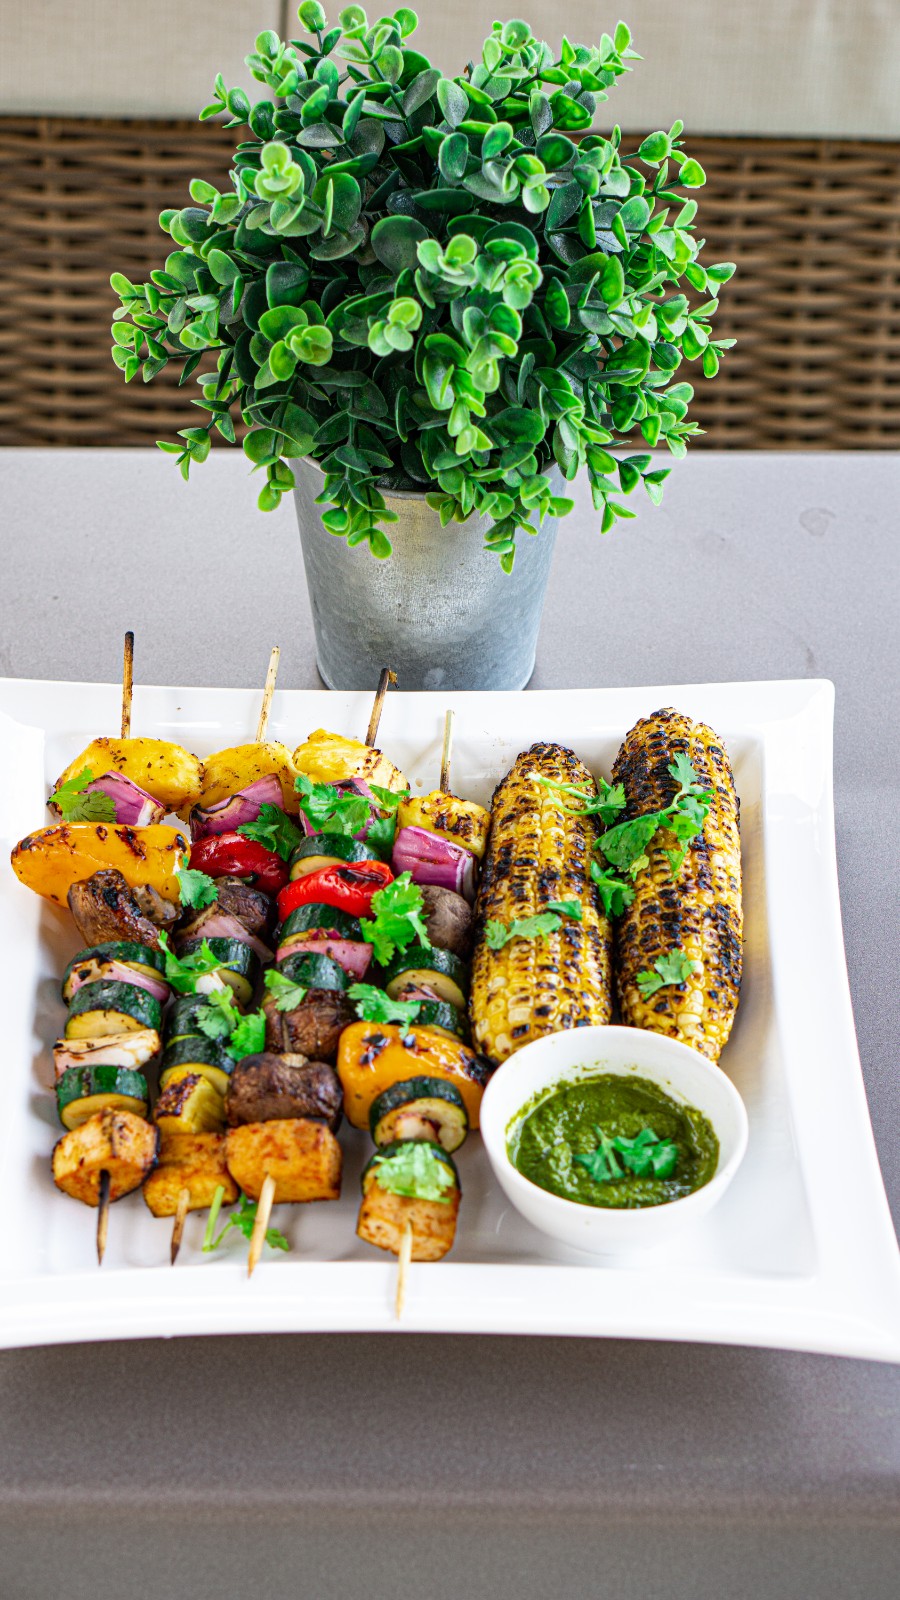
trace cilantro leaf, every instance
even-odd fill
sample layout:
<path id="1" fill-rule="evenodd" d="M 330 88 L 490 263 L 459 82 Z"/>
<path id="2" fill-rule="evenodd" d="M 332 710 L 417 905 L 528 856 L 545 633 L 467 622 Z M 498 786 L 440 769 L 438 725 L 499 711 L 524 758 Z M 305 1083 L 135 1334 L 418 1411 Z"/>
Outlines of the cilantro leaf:
<path id="1" fill-rule="evenodd" d="M 380 808 L 390 814 L 395 813 L 402 802 L 409 798 L 410 790 L 396 791 L 371 783 L 367 785 L 378 802 Z"/>
<path id="2" fill-rule="evenodd" d="M 671 875 L 673 879 L 677 879 L 679 875 L 685 859 L 688 854 L 686 846 L 679 850 L 665 850 L 665 854 L 669 862 Z"/>
<path id="3" fill-rule="evenodd" d="M 201 871 L 184 867 L 177 871 L 182 906 L 188 908 L 201 909 L 209 905 L 216 899 L 217 891 L 215 880 Z"/>
<path id="4" fill-rule="evenodd" d="M 373 946 L 376 961 L 382 966 L 387 964 L 395 953 L 405 951 L 411 943 L 418 942 L 430 949 L 431 944 L 423 917 L 424 904 L 420 888 L 412 882 L 411 875 L 407 870 L 373 895 L 370 905 L 375 917 L 361 920 L 362 938 Z"/>
<path id="5" fill-rule="evenodd" d="M 570 813 L 576 815 L 598 815 L 605 824 L 610 824 L 627 803 L 623 784 L 611 785 L 601 776 L 597 781 L 597 791 L 589 787 L 563 783 L 543 776 L 537 776 L 536 781 L 558 792 L 564 793 L 582 802 L 578 807 L 563 807 Z"/>
<path id="6" fill-rule="evenodd" d="M 652 971 L 644 971 L 638 974 L 636 980 L 642 998 L 648 999 L 661 988 L 669 986 L 681 986 L 693 972 L 701 970 L 701 963 L 688 958 L 682 949 L 676 948 L 662 956 L 656 961 Z"/>
<path id="7" fill-rule="evenodd" d="M 93 821 L 116 821 L 115 803 L 112 797 L 97 791 L 86 792 L 88 785 L 94 780 L 90 767 L 84 767 L 80 772 L 60 785 L 48 798 L 48 805 L 56 805 L 64 822 Z"/>
<path id="8" fill-rule="evenodd" d="M 390 861 L 393 846 L 396 833 L 396 817 L 393 815 L 373 820 L 365 831 L 365 843 L 375 849 L 382 860 Z"/>
<path id="9" fill-rule="evenodd" d="M 304 774 L 299 774 L 295 782 L 295 789 L 300 797 L 300 808 L 315 831 L 355 835 L 364 827 L 371 814 L 370 804 L 364 796 L 352 794 L 344 795 L 332 784 L 314 783 Z"/>
<path id="10" fill-rule="evenodd" d="M 414 1000 L 405 1002 L 391 999 L 384 991 L 373 985 L 362 983 L 355 983 L 348 989 L 347 994 L 355 1003 L 358 1016 L 368 1022 L 382 1024 L 398 1023 L 404 1026 L 411 1026 L 418 1016 L 423 1002 Z"/>
<path id="11" fill-rule="evenodd" d="M 562 901 L 548 901 L 547 910 L 579 922 L 583 921 L 583 909 L 580 901 L 573 899 Z"/>
<path id="12" fill-rule="evenodd" d="M 241 1194 L 239 1209 L 230 1215 L 221 1231 L 214 1237 L 215 1228 L 225 1190 L 220 1185 L 216 1190 L 210 1211 L 202 1248 L 206 1253 L 219 1247 L 231 1229 L 236 1228 L 249 1241 L 252 1235 L 257 1213 L 258 1203 L 249 1199 L 246 1194 Z M 289 1251 L 290 1245 L 284 1235 L 276 1228 L 268 1228 L 265 1235 L 265 1243 L 272 1248 Z"/>
<path id="13" fill-rule="evenodd" d="M 257 819 L 238 828 L 238 833 L 252 841 L 260 844 L 287 860 L 304 837 L 303 833 L 281 807 L 266 803 L 262 805 Z"/>
<path id="14" fill-rule="evenodd" d="M 249 1055 L 258 1053 L 264 1048 L 266 1023 L 263 1011 L 259 1010 L 240 1017 L 233 1028 L 228 1042 L 225 1046 L 226 1051 L 236 1062 Z"/>
<path id="15" fill-rule="evenodd" d="M 158 936 L 158 941 L 165 957 L 165 978 L 178 993 L 197 993 L 197 981 L 204 976 L 221 969 L 223 963 L 213 953 L 207 939 L 203 940 L 199 950 L 182 957 L 177 956 L 170 947 L 167 933 L 163 929 Z"/>
<path id="16" fill-rule="evenodd" d="M 635 892 L 633 886 L 614 874 L 605 870 L 597 860 L 591 860 L 591 876 L 600 896 L 604 914 L 607 918 L 621 915 L 634 900 Z"/>
<path id="17" fill-rule="evenodd" d="M 240 1018 L 240 1012 L 234 1001 L 233 991 L 228 986 L 213 991 L 206 997 L 207 1005 L 196 1015 L 196 1025 L 202 1034 L 217 1041 L 230 1035 Z"/>
<path id="18" fill-rule="evenodd" d="M 522 919 L 515 919 L 508 925 L 498 920 L 489 920 L 485 927 L 485 941 L 491 950 L 500 950 L 514 938 L 523 938 L 530 939 L 546 937 L 560 927 L 562 918 L 555 912 L 549 911 Z"/>
<path id="19" fill-rule="evenodd" d="M 647 862 L 645 851 L 658 829 L 663 813 L 652 812 L 609 828 L 599 839 L 598 848 L 610 863 L 621 871 L 630 871 L 633 877 L 639 868 Z"/>
<path id="20" fill-rule="evenodd" d="M 589 1153 L 574 1153 L 573 1160 L 585 1168 L 591 1178 L 598 1183 L 612 1181 L 623 1176 L 622 1169 L 617 1159 L 613 1140 L 608 1137 L 598 1125 L 595 1129 L 598 1141 L 597 1149 Z"/>
<path id="21" fill-rule="evenodd" d="M 683 751 L 674 757 L 673 761 L 668 767 L 669 774 L 676 780 L 682 793 L 699 790 L 700 786 L 697 773 L 687 755 Z"/>
<path id="22" fill-rule="evenodd" d="M 280 1011 L 293 1010 L 302 1003 L 308 991 L 306 987 L 293 982 L 283 973 L 273 967 L 266 971 L 264 979 L 265 990 L 276 996 L 276 1008 Z"/>
<path id="23" fill-rule="evenodd" d="M 381 1188 L 399 1196 L 449 1203 L 452 1195 L 444 1192 L 456 1188 L 454 1174 L 445 1161 L 438 1157 L 430 1143 L 417 1141 L 404 1144 L 394 1153 L 377 1160 L 374 1168 L 376 1181 Z"/>

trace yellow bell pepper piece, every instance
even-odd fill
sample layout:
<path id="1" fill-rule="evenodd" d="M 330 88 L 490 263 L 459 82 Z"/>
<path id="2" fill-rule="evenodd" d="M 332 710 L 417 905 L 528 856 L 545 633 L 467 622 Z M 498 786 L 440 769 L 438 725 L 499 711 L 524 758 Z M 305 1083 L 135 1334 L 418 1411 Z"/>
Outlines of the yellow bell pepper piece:
<path id="1" fill-rule="evenodd" d="M 18 842 L 11 854 L 12 868 L 24 886 L 64 907 L 71 884 L 88 879 L 102 869 L 118 869 L 132 888 L 144 885 L 154 888 L 166 901 L 179 903 L 178 869 L 187 864 L 188 845 L 184 835 L 169 826 L 158 824 L 135 828 L 108 823 L 64 823 L 39 830 Z"/>

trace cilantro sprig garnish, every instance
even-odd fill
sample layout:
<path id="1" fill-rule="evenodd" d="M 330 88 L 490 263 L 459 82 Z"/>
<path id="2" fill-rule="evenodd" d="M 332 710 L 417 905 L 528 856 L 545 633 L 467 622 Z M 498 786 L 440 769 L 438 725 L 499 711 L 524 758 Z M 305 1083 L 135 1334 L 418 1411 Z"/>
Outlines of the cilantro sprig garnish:
<path id="1" fill-rule="evenodd" d="M 658 811 L 650 812 L 610 827 L 598 839 L 597 848 L 611 865 L 633 877 L 650 862 L 646 852 L 657 831 L 666 827 L 682 845 L 701 832 L 713 798 L 712 792 L 704 789 L 689 758 L 681 752 L 667 768 L 679 787 L 670 805 Z M 682 866 L 685 851 L 668 853 L 671 866 Z"/>
<path id="2" fill-rule="evenodd" d="M 347 991 L 348 997 L 354 1001 L 357 1013 L 361 1020 L 382 1025 L 395 1023 L 407 1027 L 417 1020 L 423 1001 L 403 1001 L 391 999 L 385 992 L 373 985 L 355 982 Z"/>
<path id="3" fill-rule="evenodd" d="M 381 1188 L 400 1196 L 450 1204 L 451 1194 L 445 1192 L 456 1187 L 453 1171 L 436 1155 L 430 1143 L 417 1141 L 402 1145 L 399 1150 L 378 1160 L 374 1166 L 375 1180 Z"/>
<path id="4" fill-rule="evenodd" d="M 652 970 L 646 970 L 637 974 L 636 982 L 642 997 L 646 1000 L 663 987 L 682 985 L 693 972 L 701 970 L 701 963 L 687 957 L 684 951 L 679 948 L 674 948 L 656 961 Z"/>
<path id="5" fill-rule="evenodd" d="M 86 766 L 77 774 L 63 783 L 48 797 L 48 805 L 56 806 L 64 822 L 115 821 L 116 813 L 114 799 L 100 791 L 86 792 L 93 779 L 92 770 Z"/>
<path id="6" fill-rule="evenodd" d="M 165 957 L 165 978 L 177 992 L 186 994 L 197 993 L 197 980 L 222 968 L 222 961 L 214 954 L 206 938 L 202 942 L 198 951 L 179 957 L 170 947 L 167 933 L 163 929 L 158 936 L 158 941 Z"/>
<path id="7" fill-rule="evenodd" d="M 564 916 L 577 921 L 582 921 L 582 908 L 579 901 L 549 901 L 550 909 L 527 918 L 513 920 L 508 925 L 498 920 L 489 920 L 485 927 L 485 941 L 491 950 L 500 950 L 513 939 L 520 938 L 526 939 L 545 938 L 561 926 Z"/>
<path id="8" fill-rule="evenodd" d="M 244 1015 L 235 1003 L 232 990 L 224 986 L 206 995 L 207 1004 L 197 1016 L 196 1024 L 201 1033 L 214 1040 L 223 1042 L 225 1051 L 236 1061 L 262 1050 L 265 1042 L 265 1016 L 261 1009 Z"/>
<path id="9" fill-rule="evenodd" d="M 231 1213 L 221 1231 L 216 1235 L 215 1230 L 224 1196 L 224 1187 L 220 1185 L 216 1188 L 210 1208 L 202 1247 L 204 1252 L 210 1252 L 218 1248 L 232 1228 L 237 1229 L 249 1241 L 252 1235 L 257 1213 L 258 1203 L 249 1199 L 245 1193 L 241 1195 L 239 1209 Z M 265 1243 L 275 1249 L 290 1251 L 290 1245 L 286 1238 L 279 1230 L 270 1227 L 265 1233 Z"/>
<path id="10" fill-rule="evenodd" d="M 597 789 L 557 781 L 544 776 L 536 776 L 537 782 L 555 791 L 571 796 L 581 803 L 577 806 L 563 806 L 564 810 L 574 815 L 598 815 L 605 824 L 611 824 L 627 803 L 623 784 L 611 785 L 601 776 L 597 781 Z"/>
<path id="11" fill-rule="evenodd" d="M 201 871 L 184 867 L 177 871 L 182 907 L 200 910 L 211 904 L 216 899 L 217 891 L 215 880 Z"/>
<path id="12" fill-rule="evenodd" d="M 635 891 L 632 885 L 603 867 L 595 858 L 591 863 L 591 878 L 599 893 L 604 914 L 607 918 L 620 916 L 635 898 Z"/>
<path id="13" fill-rule="evenodd" d="M 293 1010 L 302 1003 L 308 992 L 306 987 L 294 982 L 276 968 L 267 969 L 264 978 L 264 986 L 268 993 L 275 996 L 277 1010 L 282 1011 Z"/>
<path id="14" fill-rule="evenodd" d="M 239 827 L 237 832 L 251 841 L 256 842 L 287 860 L 304 837 L 303 833 L 283 809 L 268 803 L 261 805 L 258 817 L 252 822 Z"/>
<path id="15" fill-rule="evenodd" d="M 592 1180 L 598 1183 L 614 1182 L 626 1176 L 623 1168 L 639 1177 L 651 1176 L 663 1179 L 672 1175 L 678 1160 L 678 1147 L 672 1139 L 661 1140 L 650 1127 L 644 1127 L 634 1139 L 621 1136 L 610 1137 L 596 1124 L 594 1130 L 598 1142 L 594 1152 L 574 1153 L 573 1160 L 587 1171 Z"/>
<path id="16" fill-rule="evenodd" d="M 411 875 L 407 870 L 373 895 L 371 901 L 372 919 L 362 919 L 360 924 L 363 939 L 372 945 L 376 961 L 384 967 L 396 953 L 401 953 L 415 942 L 431 948 L 424 917 L 424 905 L 421 889 L 412 882 Z"/>
<path id="17" fill-rule="evenodd" d="M 370 804 L 364 796 L 353 794 L 342 794 L 333 784 L 312 782 L 305 774 L 299 774 L 295 781 L 295 789 L 298 794 L 300 808 L 315 832 L 328 832 L 355 836 L 366 824 L 371 814 Z"/>

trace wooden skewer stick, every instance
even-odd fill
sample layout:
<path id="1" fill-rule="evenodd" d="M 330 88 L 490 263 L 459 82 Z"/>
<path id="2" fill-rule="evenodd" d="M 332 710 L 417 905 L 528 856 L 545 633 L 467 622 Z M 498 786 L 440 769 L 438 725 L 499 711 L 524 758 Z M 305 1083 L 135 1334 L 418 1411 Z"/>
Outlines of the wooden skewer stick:
<path id="1" fill-rule="evenodd" d="M 174 1267 L 180 1250 L 190 1199 L 190 1188 L 185 1185 L 180 1189 L 177 1204 L 170 1249 L 170 1262 Z"/>
<path id="2" fill-rule="evenodd" d="M 445 715 L 443 746 L 442 751 L 439 785 L 441 792 L 450 793 L 450 769 L 452 749 L 454 712 L 449 708 Z"/>
<path id="3" fill-rule="evenodd" d="M 370 746 L 374 745 L 377 734 L 382 712 L 384 700 L 389 686 L 398 684 L 396 674 L 388 667 L 384 667 L 381 672 L 365 738 L 365 743 Z"/>
<path id="4" fill-rule="evenodd" d="M 280 647 L 277 645 L 272 648 L 265 683 L 256 734 L 256 742 L 261 743 L 265 742 L 273 695 L 275 688 L 280 656 Z"/>
<path id="5" fill-rule="evenodd" d="M 132 708 L 133 676 L 134 632 L 129 631 L 125 633 L 124 646 L 122 690 L 121 733 L 122 740 L 130 737 Z"/>
<path id="6" fill-rule="evenodd" d="M 396 1288 L 395 1307 L 396 1318 L 400 1320 L 404 1308 L 408 1274 L 412 1256 L 413 1232 L 411 1222 L 406 1222 L 398 1256 L 398 1271 Z"/>
<path id="7" fill-rule="evenodd" d="M 100 1174 L 99 1191 L 99 1199 L 96 1240 L 98 1263 L 102 1265 L 107 1244 L 110 1198 L 110 1174 L 107 1169 L 103 1169 Z"/>
<path id="8" fill-rule="evenodd" d="M 252 1276 L 254 1270 L 260 1258 L 270 1218 L 275 1192 L 275 1180 L 268 1173 L 264 1179 L 258 1203 L 248 1254 L 248 1277 Z"/>

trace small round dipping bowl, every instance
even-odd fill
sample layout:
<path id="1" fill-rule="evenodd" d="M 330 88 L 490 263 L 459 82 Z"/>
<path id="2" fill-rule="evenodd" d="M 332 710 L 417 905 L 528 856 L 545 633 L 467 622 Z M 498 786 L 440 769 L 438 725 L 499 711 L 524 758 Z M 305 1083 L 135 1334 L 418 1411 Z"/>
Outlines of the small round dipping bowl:
<path id="1" fill-rule="evenodd" d="M 748 1141 L 748 1119 L 742 1097 L 722 1070 L 690 1047 L 652 1032 L 621 1026 L 593 1026 L 557 1032 L 523 1047 L 497 1070 L 485 1091 L 480 1114 L 481 1135 L 494 1173 L 510 1202 L 536 1228 L 568 1245 L 589 1252 L 606 1253 L 656 1246 L 711 1210 L 727 1189 L 743 1158 Z M 708 1184 L 688 1195 L 662 1205 L 626 1210 L 587 1205 L 549 1193 L 522 1175 L 513 1165 L 506 1144 L 523 1110 L 531 1111 L 539 1101 L 561 1086 L 603 1074 L 648 1078 L 676 1102 L 694 1107 L 710 1121 L 719 1141 L 719 1165 Z"/>

